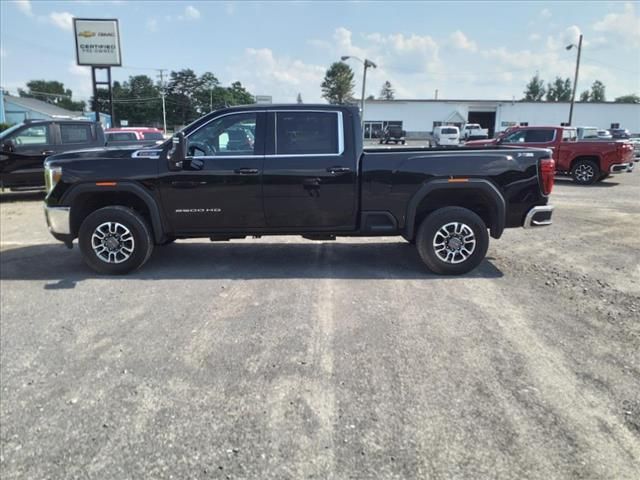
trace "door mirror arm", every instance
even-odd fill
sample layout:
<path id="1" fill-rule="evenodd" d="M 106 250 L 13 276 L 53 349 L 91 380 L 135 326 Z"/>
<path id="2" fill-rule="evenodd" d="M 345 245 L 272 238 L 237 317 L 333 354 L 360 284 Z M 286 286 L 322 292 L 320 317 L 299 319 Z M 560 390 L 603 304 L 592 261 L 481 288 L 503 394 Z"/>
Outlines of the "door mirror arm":
<path id="1" fill-rule="evenodd" d="M 172 145 L 167 155 L 168 167 L 170 171 L 177 171 L 182 170 L 185 158 L 186 158 L 186 145 L 187 141 L 185 137 L 183 132 L 177 132 L 172 138 Z"/>

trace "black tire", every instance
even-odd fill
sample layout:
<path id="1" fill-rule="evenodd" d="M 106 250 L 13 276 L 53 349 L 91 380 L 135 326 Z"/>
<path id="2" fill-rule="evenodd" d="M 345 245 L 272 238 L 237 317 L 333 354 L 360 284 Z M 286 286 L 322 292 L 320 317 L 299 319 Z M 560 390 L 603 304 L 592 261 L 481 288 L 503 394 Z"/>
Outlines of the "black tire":
<path id="1" fill-rule="evenodd" d="M 139 268 L 148 260 L 153 250 L 153 243 L 150 229 L 144 218 L 132 209 L 122 206 L 111 206 L 96 210 L 86 217 L 80 228 L 78 237 L 79 245 L 84 260 L 90 268 L 99 273 L 113 275 L 124 274 Z M 93 247 L 93 236 L 99 227 L 109 222 L 118 224 L 124 228 L 117 227 L 116 235 L 124 237 L 132 237 L 133 241 L 129 243 L 131 251 L 128 258 L 123 258 L 127 255 L 122 248 L 115 253 L 103 249 L 103 254 L 107 254 L 108 260 L 112 258 L 120 263 L 110 262 L 100 257 Z M 115 249 L 122 244 L 117 237 Z M 130 235 L 125 234 L 127 229 Z M 104 230 L 98 232 L 103 234 Z"/>
<path id="2" fill-rule="evenodd" d="M 436 274 L 447 275 L 458 275 L 466 273 L 477 267 L 485 257 L 488 248 L 489 238 L 486 225 L 480 217 L 472 211 L 461 207 L 444 207 L 433 212 L 424 219 L 417 232 L 416 239 L 416 245 L 421 258 L 429 270 Z M 438 250 L 434 245 L 435 240 L 443 239 L 443 248 Z M 462 240 L 462 247 L 466 246 L 466 252 L 455 249 Z M 451 235 L 446 240 L 441 233 L 443 228 Z M 472 246 L 468 231 L 472 231 L 474 243 Z M 469 239 L 467 244 L 462 238 Z M 452 250 L 446 249 L 450 245 Z M 444 255 L 445 259 L 439 256 Z"/>
<path id="3" fill-rule="evenodd" d="M 581 185 L 590 185 L 596 182 L 599 178 L 601 174 L 598 164 L 592 160 L 585 159 L 579 160 L 572 166 L 571 175 L 575 183 Z"/>

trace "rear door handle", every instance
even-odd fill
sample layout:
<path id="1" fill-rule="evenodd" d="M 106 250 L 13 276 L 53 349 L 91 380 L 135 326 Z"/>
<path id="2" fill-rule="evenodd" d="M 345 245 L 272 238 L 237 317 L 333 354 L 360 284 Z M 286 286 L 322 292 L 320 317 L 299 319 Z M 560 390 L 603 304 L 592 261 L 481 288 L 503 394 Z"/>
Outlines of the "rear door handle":
<path id="1" fill-rule="evenodd" d="M 243 175 L 255 175 L 259 173 L 259 169 L 249 168 L 240 168 L 234 170 L 235 173 Z"/>
<path id="2" fill-rule="evenodd" d="M 351 169 L 347 167 L 338 166 L 335 166 L 327 168 L 327 172 L 334 174 L 339 173 L 346 173 L 351 171 Z"/>
<path id="3" fill-rule="evenodd" d="M 56 152 L 52 150 L 46 150 L 41 152 L 42 155 L 50 155 Z"/>

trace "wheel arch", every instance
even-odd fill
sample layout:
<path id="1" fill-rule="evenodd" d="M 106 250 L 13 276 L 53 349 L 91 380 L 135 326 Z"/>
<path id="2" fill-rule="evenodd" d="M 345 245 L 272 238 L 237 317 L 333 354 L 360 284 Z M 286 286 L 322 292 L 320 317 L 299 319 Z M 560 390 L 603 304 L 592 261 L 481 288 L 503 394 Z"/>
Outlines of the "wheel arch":
<path id="1" fill-rule="evenodd" d="M 80 184 L 69 190 L 61 200 L 62 203 L 71 207 L 70 224 L 71 234 L 74 238 L 78 233 L 83 220 L 94 211 L 102 207 L 119 205 L 132 208 L 143 216 L 149 223 L 155 243 L 163 242 L 166 236 L 163 219 L 157 202 L 149 192 L 138 184 L 130 182 L 119 182 L 114 186 L 100 186 L 93 184 Z"/>
<path id="2" fill-rule="evenodd" d="M 410 200 L 407 209 L 405 224 L 405 237 L 410 240 L 414 238 L 419 223 L 431 212 L 446 206 L 455 206 L 467 208 L 480 216 L 487 225 L 493 238 L 500 238 L 504 230 L 506 222 L 506 202 L 502 194 L 495 185 L 485 179 L 469 179 L 463 182 L 451 182 L 447 179 L 436 179 L 423 184 Z"/>

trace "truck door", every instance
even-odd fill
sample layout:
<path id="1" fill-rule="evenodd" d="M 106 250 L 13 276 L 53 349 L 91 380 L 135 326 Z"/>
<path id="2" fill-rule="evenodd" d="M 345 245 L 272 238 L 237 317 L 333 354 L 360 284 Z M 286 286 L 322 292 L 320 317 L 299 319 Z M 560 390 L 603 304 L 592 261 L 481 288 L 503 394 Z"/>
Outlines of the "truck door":
<path id="1" fill-rule="evenodd" d="M 344 229 L 354 229 L 356 224 L 357 176 L 357 160 L 353 143 L 354 132 L 349 128 L 345 131 L 343 112 L 324 110 L 292 110 L 269 112 L 269 127 L 263 179 L 264 210 L 267 227 L 317 230 Z M 345 136 L 348 140 L 349 148 L 345 148 Z"/>
<path id="2" fill-rule="evenodd" d="M 265 113 L 252 111 L 227 114 L 215 118 L 189 134 L 187 138 L 187 156 L 181 171 L 166 171 L 161 181 L 161 194 L 165 210 L 174 231 L 179 233 L 245 230 L 264 227 L 261 181 L 264 157 L 264 143 Z"/>
<path id="3" fill-rule="evenodd" d="M 50 124 L 40 123 L 41 124 L 28 125 L 14 132 L 3 139 L 3 143 L 11 143 L 11 147 L 3 147 L 0 153 L 0 180 L 5 187 L 36 186 L 44 185 L 44 161 L 47 156 L 55 153 L 55 146 L 54 136 Z"/>

